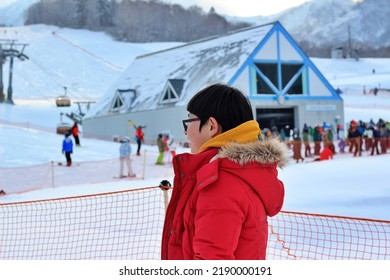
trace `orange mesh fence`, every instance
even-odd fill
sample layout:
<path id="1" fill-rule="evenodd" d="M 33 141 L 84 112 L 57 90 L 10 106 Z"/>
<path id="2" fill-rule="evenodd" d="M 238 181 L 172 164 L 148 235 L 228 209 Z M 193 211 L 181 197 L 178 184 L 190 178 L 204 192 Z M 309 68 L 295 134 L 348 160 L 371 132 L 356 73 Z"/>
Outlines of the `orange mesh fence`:
<path id="1" fill-rule="evenodd" d="M 91 161 L 73 162 L 72 166 L 68 167 L 64 165 L 58 165 L 58 162 L 48 163 L 30 166 L 16 167 L 0 167 L 0 190 L 4 190 L 8 194 L 25 192 L 40 189 L 74 185 L 100 183 L 104 182 L 115 181 L 115 177 L 119 177 L 119 167 L 120 163 L 118 158 L 114 158 L 105 160 Z M 142 153 L 147 153 L 148 157 L 144 156 L 140 157 L 134 156 L 131 157 L 132 163 L 132 168 L 138 178 L 147 179 L 154 176 L 149 171 L 149 166 L 155 166 L 155 161 L 158 155 L 158 152 L 146 151 Z M 163 177 L 169 178 L 173 177 L 173 170 L 169 163 L 165 166 L 161 166 L 158 173 Z"/>
<path id="2" fill-rule="evenodd" d="M 19 193 L 24 192 L 51 187 L 55 184 L 53 176 L 53 169 L 50 164 L 42 164 L 38 165 L 24 167 L 0 167 L 0 189 L 4 190 L 7 193 Z"/>
<path id="3" fill-rule="evenodd" d="M 267 255 L 269 259 L 316 260 L 381 260 L 390 259 L 390 221 L 385 221 L 313 214 L 292 212 L 283 212 L 269 220 L 269 241 Z"/>
<path id="4" fill-rule="evenodd" d="M 107 260 L 112 259 L 159 259 L 161 238 L 165 208 L 161 190 L 156 187 L 129 191 L 117 192 L 98 195 L 17 203 L 0 204 L 0 259 L 38 260 L 99 259 Z"/>
<path id="5" fill-rule="evenodd" d="M 54 132 L 56 131 L 55 129 L 40 125 L 35 124 L 30 122 L 19 122 L 3 120 L 0 120 L 0 124 L 15 126 L 17 127 L 29 129 L 34 129 L 42 131 L 50 132 Z"/>
<path id="6" fill-rule="evenodd" d="M 88 184 L 102 182 L 112 181 L 114 176 L 118 176 L 119 164 L 119 160 L 117 158 L 113 159 L 96 161 L 74 162 L 71 168 L 64 165 L 60 165 L 56 162 L 30 166 L 18 167 L 4 167 L 0 168 L 0 189 L 3 189 L 7 193 L 17 193 L 53 187 L 83 184 Z"/>
<path id="7" fill-rule="evenodd" d="M 76 197 L 25 202 L 0 204 L 0 259 L 57 260 L 79 259 L 130 260 L 160 260 L 160 244 L 165 211 L 164 194 L 169 195 L 171 191 L 163 192 L 157 186 L 149 188 Z M 383 221 L 289 212 L 283 212 L 269 220 L 269 238 L 267 259 L 295 260 L 312 259 L 322 259 L 377 260 L 390 259 L 390 221 Z"/>

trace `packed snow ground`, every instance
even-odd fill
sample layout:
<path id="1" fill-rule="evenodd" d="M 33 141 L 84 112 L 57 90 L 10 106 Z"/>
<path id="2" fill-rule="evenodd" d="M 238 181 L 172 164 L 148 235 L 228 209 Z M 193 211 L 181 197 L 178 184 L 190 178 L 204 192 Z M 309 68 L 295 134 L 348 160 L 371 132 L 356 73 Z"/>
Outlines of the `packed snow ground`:
<path id="1" fill-rule="evenodd" d="M 131 180 L 119 180 L 112 178 L 119 173 L 118 153 L 119 144 L 115 142 L 84 138 L 81 133 L 81 148 L 76 147 L 72 159 L 79 164 L 68 168 L 62 166 L 61 176 L 54 187 L 26 192 L 13 192 L 12 187 L 18 182 L 28 181 L 32 174 L 24 175 L 32 166 L 65 160 L 61 152 L 61 144 L 63 136 L 55 133 L 57 124 L 61 122 L 60 113 L 77 110 L 74 104 L 71 108 L 59 108 L 55 106 L 54 98 L 43 92 L 46 88 L 50 89 L 54 82 L 50 79 L 39 80 L 40 86 L 29 93 L 27 86 L 14 83 L 14 97 L 15 105 L 0 103 L 0 172 L 11 174 L 10 170 L 19 174 L 13 177 L 0 176 L 0 189 L 4 189 L 8 194 L 0 197 L 0 203 L 4 203 L 62 197 L 154 186 L 164 179 L 172 180 L 173 174 L 171 165 L 159 166 L 154 165 L 157 154 L 156 146 L 143 146 L 143 151 L 146 156 L 139 157 L 133 156 L 133 168 L 139 177 Z M 286 194 L 283 210 L 390 220 L 390 186 L 386 171 L 390 159 L 390 155 L 370 156 L 366 151 L 360 158 L 347 154 L 336 154 L 333 161 L 312 162 L 313 158 L 306 158 L 304 163 L 297 164 L 293 161 L 285 168 L 279 171 L 279 176 L 285 185 Z M 390 59 L 333 60 L 312 58 L 315 64 L 334 87 L 342 89 L 345 108 L 345 122 L 355 119 L 368 122 L 371 118 L 376 122 L 380 118 L 390 121 L 390 93 L 381 90 L 378 96 L 363 95 L 363 86 L 368 91 L 375 86 L 386 89 L 390 89 Z M 90 57 L 92 53 L 115 65 L 126 66 L 123 57 L 129 57 L 128 64 L 134 56 L 153 50 L 164 49 L 168 44 L 131 44 L 117 48 L 118 52 L 105 52 L 107 45 L 116 46 L 105 36 L 92 37 L 102 43 L 91 44 L 86 41 L 92 33 L 58 29 L 56 32 L 89 51 L 84 55 Z M 83 66 L 93 74 L 96 59 L 86 59 Z M 73 73 L 74 64 L 61 63 L 62 73 Z M 81 180 L 95 176 L 94 182 L 73 184 L 65 178 Z M 47 59 L 45 69 L 54 69 L 59 66 L 54 62 Z M 67 53 L 68 44 L 59 45 L 57 51 L 63 55 Z M 130 127 L 120 135 L 133 137 L 134 130 Z M 105 92 L 102 88 L 85 88 L 89 92 Z M 176 152 L 188 152 L 186 148 L 178 148 Z M 17 71 L 14 76 L 23 75 L 24 71 Z M 64 116 L 63 121 L 72 122 Z M 134 153 L 136 143 L 132 143 Z M 39 26 L 39 31 L 46 28 Z M 35 54 L 34 61 L 39 59 Z M 99 163 L 106 160 L 103 166 Z M 64 77 L 68 82 L 71 78 Z M 171 121 L 181 121 L 179 118 Z M 48 82 L 47 88 L 44 81 Z"/>

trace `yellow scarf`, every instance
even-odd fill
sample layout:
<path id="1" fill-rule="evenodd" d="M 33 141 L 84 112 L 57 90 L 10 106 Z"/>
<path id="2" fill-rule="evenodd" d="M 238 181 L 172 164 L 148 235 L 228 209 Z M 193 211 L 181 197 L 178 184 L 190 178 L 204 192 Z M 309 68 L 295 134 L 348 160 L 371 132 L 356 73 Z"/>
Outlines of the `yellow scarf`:
<path id="1" fill-rule="evenodd" d="M 246 122 L 215 137 L 209 140 L 200 147 L 199 153 L 209 148 L 216 147 L 220 147 L 224 146 L 230 142 L 245 143 L 253 142 L 260 139 L 264 138 L 261 132 L 260 127 L 257 121 L 252 120 Z"/>

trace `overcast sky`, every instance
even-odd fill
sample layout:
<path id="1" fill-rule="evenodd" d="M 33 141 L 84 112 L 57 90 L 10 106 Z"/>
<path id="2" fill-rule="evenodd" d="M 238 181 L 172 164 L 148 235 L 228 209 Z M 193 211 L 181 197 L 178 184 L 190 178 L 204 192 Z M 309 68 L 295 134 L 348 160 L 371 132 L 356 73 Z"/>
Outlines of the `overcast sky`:
<path id="1" fill-rule="evenodd" d="M 17 1 L 15 0 L 0 0 L 0 7 L 3 7 L 11 3 Z"/>
<path id="2" fill-rule="evenodd" d="M 265 0 L 239 0 L 241 1 L 233 0 L 163 0 L 164 2 L 171 3 L 177 3 L 181 5 L 186 8 L 192 5 L 196 5 L 200 7 L 207 12 L 212 7 L 220 14 L 243 17 L 250 16 L 254 16 L 263 15 L 265 16 L 277 13 L 289 8 L 297 6 L 311 0 L 271 0 L 273 1 Z M 18 0 L 0 0 L 0 7 L 5 6 L 13 2 L 15 2 Z"/>
<path id="3" fill-rule="evenodd" d="M 188 7 L 192 5 L 196 5 L 202 7 L 206 12 L 213 6 L 217 13 L 234 16 L 255 16 L 262 15 L 266 16 L 278 13 L 291 7 L 294 7 L 311 0 L 271 0 L 273 1 L 265 0 L 239 0 L 241 1 L 233 0 L 164 0 L 165 2 L 174 3 L 179 3 L 184 7 Z"/>

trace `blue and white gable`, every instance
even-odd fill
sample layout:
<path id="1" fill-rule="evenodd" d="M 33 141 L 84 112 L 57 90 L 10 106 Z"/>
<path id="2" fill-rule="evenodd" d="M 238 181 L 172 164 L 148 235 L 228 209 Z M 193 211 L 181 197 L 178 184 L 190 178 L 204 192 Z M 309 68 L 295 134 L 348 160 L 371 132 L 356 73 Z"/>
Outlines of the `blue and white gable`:
<path id="1" fill-rule="evenodd" d="M 235 86 L 248 93 L 251 100 L 276 100 L 280 102 L 287 100 L 330 100 L 335 99 L 340 100 L 341 98 L 316 67 L 300 48 L 279 22 L 276 22 L 271 30 L 263 39 L 228 83 L 233 86 Z"/>

